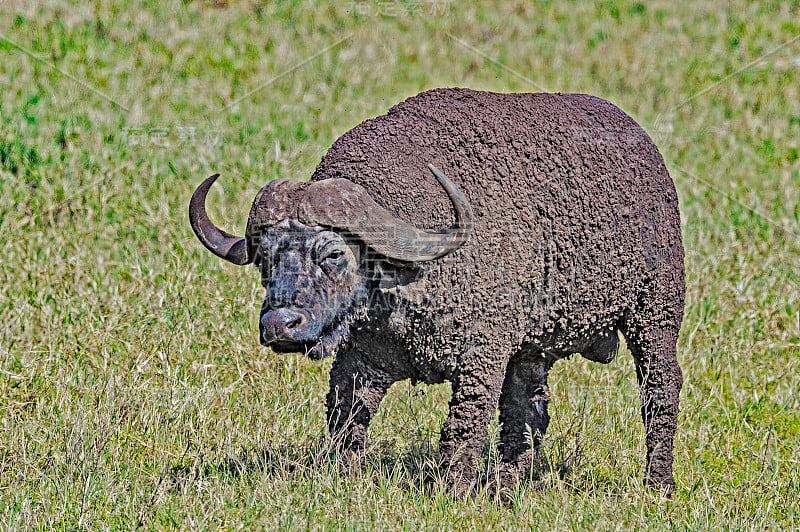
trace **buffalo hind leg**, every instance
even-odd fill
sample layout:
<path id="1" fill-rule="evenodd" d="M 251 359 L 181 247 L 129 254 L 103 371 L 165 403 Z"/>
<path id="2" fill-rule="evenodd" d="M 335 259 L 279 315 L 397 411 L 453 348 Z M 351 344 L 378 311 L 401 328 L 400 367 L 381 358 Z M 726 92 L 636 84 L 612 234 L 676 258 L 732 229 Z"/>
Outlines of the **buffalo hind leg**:
<path id="1" fill-rule="evenodd" d="M 333 443 L 340 449 L 340 459 L 348 466 L 359 466 L 363 463 L 366 447 L 368 426 L 390 386 L 395 380 L 388 374 L 371 366 L 360 357 L 357 352 L 347 351 L 338 354 L 333 364 L 330 375 L 330 387 L 326 402 L 329 428 Z"/>
<path id="2" fill-rule="evenodd" d="M 537 451 L 549 423 L 548 406 L 549 398 L 546 390 L 548 373 L 554 361 L 540 353 L 521 353 L 510 360 L 507 368 L 500 398 L 501 445 L 502 459 L 499 474 L 499 488 L 511 488 L 518 482 L 529 474 L 533 457 Z"/>
<path id="3" fill-rule="evenodd" d="M 627 324 L 625 334 L 635 362 L 641 402 L 641 413 L 645 428 L 647 459 L 645 483 L 670 493 L 676 488 L 673 473 L 673 453 L 674 439 L 677 427 L 679 396 L 682 385 L 682 373 L 677 361 L 676 348 L 679 326 L 638 324 L 634 323 Z"/>

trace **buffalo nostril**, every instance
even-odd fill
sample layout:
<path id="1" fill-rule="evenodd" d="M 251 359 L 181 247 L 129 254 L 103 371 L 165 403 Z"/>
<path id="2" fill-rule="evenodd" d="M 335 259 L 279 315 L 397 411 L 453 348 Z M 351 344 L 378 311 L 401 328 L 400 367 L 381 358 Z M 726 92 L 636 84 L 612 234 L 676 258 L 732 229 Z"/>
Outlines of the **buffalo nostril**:
<path id="1" fill-rule="evenodd" d="M 292 317 L 288 318 L 284 323 L 287 329 L 292 329 L 302 324 L 303 319 L 301 314 L 297 314 Z"/>

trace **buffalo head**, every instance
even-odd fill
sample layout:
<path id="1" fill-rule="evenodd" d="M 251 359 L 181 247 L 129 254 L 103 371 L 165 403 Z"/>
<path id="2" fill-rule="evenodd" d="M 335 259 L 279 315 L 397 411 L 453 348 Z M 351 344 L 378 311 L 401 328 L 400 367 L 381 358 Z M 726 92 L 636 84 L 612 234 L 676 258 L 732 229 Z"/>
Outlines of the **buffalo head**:
<path id="1" fill-rule="evenodd" d="M 473 223 L 471 207 L 460 191 L 436 167 L 428 166 L 451 199 L 455 213 L 455 225 L 443 231 L 423 231 L 396 217 L 376 202 L 364 188 L 346 179 L 329 179 L 313 182 L 274 180 L 261 189 L 254 199 L 244 237 L 233 236 L 218 228 L 210 221 L 204 207 L 207 192 L 219 175 L 210 176 L 194 191 L 189 208 L 190 222 L 197 237 L 212 253 L 237 265 L 254 263 L 258 266 L 266 292 L 260 318 L 260 342 L 279 352 L 305 352 L 316 359 L 333 354 L 353 323 L 367 315 L 370 291 L 381 263 L 392 266 L 435 260 L 453 251 L 465 243 L 471 234 Z"/>

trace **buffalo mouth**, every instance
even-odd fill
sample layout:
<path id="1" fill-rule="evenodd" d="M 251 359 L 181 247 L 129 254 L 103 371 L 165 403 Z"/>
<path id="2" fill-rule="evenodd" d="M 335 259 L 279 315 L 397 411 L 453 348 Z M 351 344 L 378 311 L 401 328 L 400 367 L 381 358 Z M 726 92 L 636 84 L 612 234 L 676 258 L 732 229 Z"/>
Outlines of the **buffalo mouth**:
<path id="1" fill-rule="evenodd" d="M 267 347 L 271 348 L 274 352 L 283 354 L 292 353 L 298 353 L 307 354 L 312 351 L 313 348 L 316 344 L 316 342 L 308 342 L 285 340 L 276 340 L 267 344 Z"/>

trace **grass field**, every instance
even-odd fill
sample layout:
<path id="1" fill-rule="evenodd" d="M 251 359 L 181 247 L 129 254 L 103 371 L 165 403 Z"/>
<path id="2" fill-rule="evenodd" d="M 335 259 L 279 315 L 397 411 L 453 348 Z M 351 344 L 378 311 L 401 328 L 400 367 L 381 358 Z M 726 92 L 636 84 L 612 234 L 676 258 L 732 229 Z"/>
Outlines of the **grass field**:
<path id="1" fill-rule="evenodd" d="M 798 529 L 800 521 L 800 2 L 493 2 L 418 2 L 120 1 L 0 0 L 0 473 L 0 521 L 6 527 L 119 528 L 566 529 Z M 485 496 L 463 501 L 419 480 L 435 474 L 438 433 L 446 412 L 449 387 L 394 386 L 372 427 L 368 471 L 360 476 L 339 471 L 330 458 L 323 407 L 330 361 L 317 363 L 295 355 L 276 355 L 257 344 L 257 322 L 261 291 L 255 270 L 224 264 L 197 243 L 186 218 L 188 198 L 199 181 L 217 171 L 225 177 L 210 203 L 212 219 L 241 234 L 253 194 L 270 178 L 309 176 L 327 147 L 343 132 L 419 91 L 443 85 L 502 91 L 588 92 L 613 101 L 643 125 L 660 147 L 678 189 L 687 257 L 688 301 L 678 354 L 685 376 L 675 454 L 677 491 L 669 501 L 643 487 L 644 436 L 631 357 L 625 352 L 607 367 L 576 358 L 558 363 L 551 376 L 552 420 L 536 480 L 521 486 L 511 507 L 497 506 Z M 491 470 L 497 447 L 488 445 L 484 470 Z"/>

